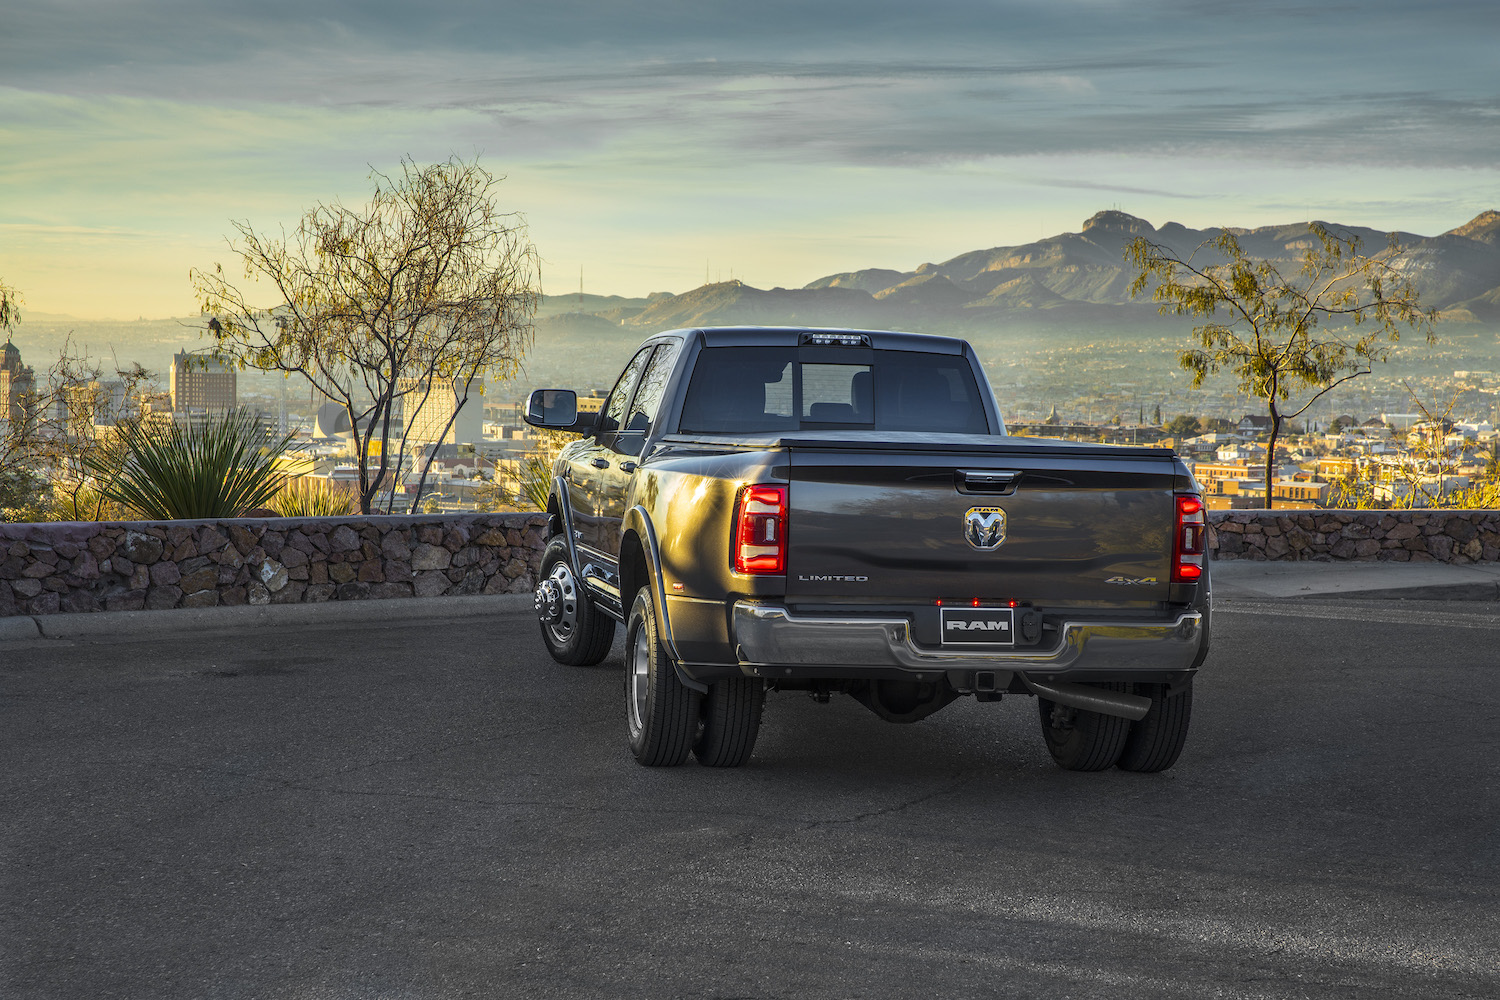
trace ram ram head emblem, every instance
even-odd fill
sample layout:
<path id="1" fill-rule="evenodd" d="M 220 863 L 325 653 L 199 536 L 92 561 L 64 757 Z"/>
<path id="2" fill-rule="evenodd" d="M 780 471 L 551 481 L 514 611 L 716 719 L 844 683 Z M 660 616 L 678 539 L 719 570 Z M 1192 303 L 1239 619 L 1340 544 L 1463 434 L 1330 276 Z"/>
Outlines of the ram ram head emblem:
<path id="1" fill-rule="evenodd" d="M 964 536 L 972 548 L 979 550 L 995 550 L 1006 540 L 1006 515 L 1002 508 L 994 507 L 972 507 L 967 510 L 964 516 Z"/>

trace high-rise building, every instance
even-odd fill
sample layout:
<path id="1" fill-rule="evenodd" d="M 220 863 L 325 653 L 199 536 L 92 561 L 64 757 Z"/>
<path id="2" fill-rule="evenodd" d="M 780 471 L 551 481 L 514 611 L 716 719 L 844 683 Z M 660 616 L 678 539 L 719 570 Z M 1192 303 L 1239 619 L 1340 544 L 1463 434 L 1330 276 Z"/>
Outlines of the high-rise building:
<path id="1" fill-rule="evenodd" d="M 36 399 L 34 370 L 23 365 L 19 350 L 8 339 L 0 353 L 0 421 L 6 425 L 6 430 L 22 430 L 34 423 L 36 416 Z"/>
<path id="2" fill-rule="evenodd" d="M 93 380 L 86 384 L 67 387 L 65 394 L 66 423 L 72 436 L 89 436 L 96 427 L 114 426 L 137 410 L 139 404 L 130 398 L 126 383 L 120 380 Z"/>
<path id="3" fill-rule="evenodd" d="M 198 411 L 209 412 L 222 412 L 235 409 L 237 405 L 237 372 L 233 367 L 201 356 L 179 352 L 173 356 L 170 372 L 170 391 L 173 410 L 178 413 Z"/>
<path id="4" fill-rule="evenodd" d="M 472 383 L 467 402 L 458 410 L 458 402 L 463 392 L 459 380 L 441 381 L 428 392 L 426 379 L 398 378 L 397 389 L 402 401 L 405 439 L 410 444 L 473 444 L 482 440 L 484 382 L 477 379 L 478 385 Z"/>

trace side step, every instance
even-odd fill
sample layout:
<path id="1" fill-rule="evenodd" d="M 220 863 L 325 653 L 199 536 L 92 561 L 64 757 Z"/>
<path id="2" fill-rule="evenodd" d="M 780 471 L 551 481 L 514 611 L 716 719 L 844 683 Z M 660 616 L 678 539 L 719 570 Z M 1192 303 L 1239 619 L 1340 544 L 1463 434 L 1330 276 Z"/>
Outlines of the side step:
<path id="1" fill-rule="evenodd" d="M 1151 705 L 1151 699 L 1143 696 L 1105 690 L 1076 683 L 1044 683 L 1032 681 L 1022 673 L 1021 680 L 1034 695 L 1068 707 L 1138 721 L 1146 715 Z"/>

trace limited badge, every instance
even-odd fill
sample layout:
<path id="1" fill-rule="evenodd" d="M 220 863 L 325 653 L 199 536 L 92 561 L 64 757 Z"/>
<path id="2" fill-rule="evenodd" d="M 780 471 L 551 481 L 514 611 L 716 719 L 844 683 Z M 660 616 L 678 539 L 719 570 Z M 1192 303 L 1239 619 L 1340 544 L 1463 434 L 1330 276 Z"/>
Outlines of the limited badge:
<path id="1" fill-rule="evenodd" d="M 1003 509 L 996 507 L 974 507 L 967 510 L 964 516 L 964 535 L 969 544 L 977 550 L 996 550 L 1006 539 L 1006 515 Z"/>

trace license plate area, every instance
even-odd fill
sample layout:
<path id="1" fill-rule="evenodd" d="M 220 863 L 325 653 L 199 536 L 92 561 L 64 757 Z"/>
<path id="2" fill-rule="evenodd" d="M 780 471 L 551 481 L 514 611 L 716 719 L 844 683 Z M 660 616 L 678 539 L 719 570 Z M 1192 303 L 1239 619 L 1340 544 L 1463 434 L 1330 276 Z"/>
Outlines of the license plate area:
<path id="1" fill-rule="evenodd" d="M 1015 646 L 1015 613 L 1013 608 L 996 608 L 974 607 L 948 608 L 940 608 L 941 641 L 944 646 L 960 645 Z"/>

